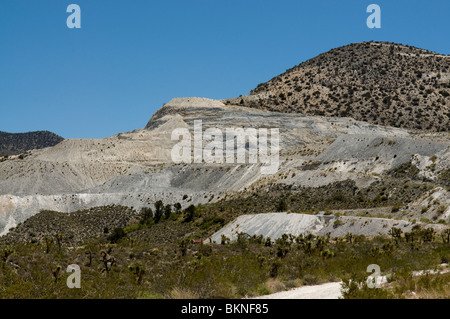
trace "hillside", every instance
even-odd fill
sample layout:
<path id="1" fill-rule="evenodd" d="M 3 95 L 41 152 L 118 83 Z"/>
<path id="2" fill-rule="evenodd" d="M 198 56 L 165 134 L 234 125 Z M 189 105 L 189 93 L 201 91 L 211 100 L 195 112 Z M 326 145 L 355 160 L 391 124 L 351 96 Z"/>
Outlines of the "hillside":
<path id="1" fill-rule="evenodd" d="M 26 156 L 10 156 L 0 161 L 0 288 L 0 298 L 243 298 L 254 297 L 301 286 L 366 278 L 368 264 L 376 264 L 395 279 L 389 284 L 415 288 L 410 291 L 388 288 L 363 290 L 365 298 L 424 296 L 449 297 L 448 277 L 437 275 L 422 285 L 413 281 L 409 272 L 447 267 L 450 254 L 450 132 L 414 132 L 407 129 L 376 125 L 346 117 L 328 117 L 276 112 L 239 106 L 203 98 L 175 98 L 163 106 L 143 128 L 102 139 L 68 139 L 52 147 L 27 152 Z M 202 118 L 203 129 L 217 128 L 224 132 L 231 127 L 280 128 L 280 149 L 277 173 L 266 175 L 260 170 L 265 163 L 173 163 L 171 156 L 172 147 L 178 142 L 171 139 L 174 128 L 187 128 L 193 133 L 194 121 Z M 68 265 L 79 265 L 82 272 L 82 289 L 67 289 Z M 360 297 L 359 291 L 342 295 L 349 297 Z"/>
<path id="2" fill-rule="evenodd" d="M 29 150 L 40 149 L 53 146 L 61 142 L 63 138 L 51 132 L 45 131 L 39 131 L 23 133 L 8 133 L 0 131 L 0 156 L 11 155 L 15 155 L 23 153 Z"/>
<path id="3" fill-rule="evenodd" d="M 450 56 L 400 44 L 381 42 L 368 42 L 351 44 L 331 50 L 296 66 L 265 83 L 260 84 L 247 96 L 226 100 L 227 103 L 280 112 L 337 117 L 348 117 L 378 125 L 433 131 L 448 131 L 450 127 Z"/>
<path id="4" fill-rule="evenodd" d="M 70 212 L 113 204 L 137 208 L 150 206 L 158 200 L 173 204 L 179 202 L 183 207 L 216 202 L 227 196 L 236 196 L 236 211 L 243 213 L 256 213 L 276 210 L 281 197 L 289 201 L 288 208 L 294 211 L 337 209 L 376 209 L 375 215 L 380 214 L 379 207 L 403 204 L 403 209 L 396 215 L 411 219 L 427 218 L 436 222 L 450 218 L 450 192 L 441 188 L 449 185 L 450 150 L 449 133 L 412 133 L 405 129 L 379 126 L 347 118 L 331 118 L 290 113 L 280 113 L 226 104 L 219 101 L 201 98 L 175 98 L 154 114 L 145 128 L 119 134 L 103 139 L 68 139 L 53 147 L 29 152 L 25 158 L 9 157 L 0 163 L 0 236 L 16 225 L 43 210 Z M 225 131 L 227 127 L 280 127 L 280 165 L 276 174 L 264 176 L 261 172 L 262 163 L 245 165 L 227 164 L 175 164 L 171 159 L 171 150 L 176 141 L 171 140 L 172 130 L 177 127 L 193 128 L 194 121 L 200 117 L 203 121 L 203 129 L 215 127 Z M 426 212 L 420 213 L 423 206 L 428 207 Z"/>

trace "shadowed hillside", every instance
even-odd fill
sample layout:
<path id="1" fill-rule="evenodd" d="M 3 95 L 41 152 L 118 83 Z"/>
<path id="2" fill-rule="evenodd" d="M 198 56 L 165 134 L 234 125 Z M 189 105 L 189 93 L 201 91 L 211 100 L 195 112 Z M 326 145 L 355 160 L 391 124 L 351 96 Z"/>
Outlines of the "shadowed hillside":
<path id="1" fill-rule="evenodd" d="M 34 149 L 39 149 L 48 147 L 53 146 L 57 144 L 63 140 L 63 138 L 53 133 L 46 131 L 35 131 L 37 132 L 19 133 L 12 133 L 0 132 L 0 156 L 9 155 L 15 155 Z"/>

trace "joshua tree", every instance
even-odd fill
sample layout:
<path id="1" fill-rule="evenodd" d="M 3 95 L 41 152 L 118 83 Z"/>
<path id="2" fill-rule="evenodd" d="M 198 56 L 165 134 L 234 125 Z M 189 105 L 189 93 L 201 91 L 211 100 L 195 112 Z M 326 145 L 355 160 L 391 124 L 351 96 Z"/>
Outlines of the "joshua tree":
<path id="1" fill-rule="evenodd" d="M 45 236 L 44 241 L 45 239 L 46 247 L 46 253 L 48 254 L 50 251 L 51 246 L 53 242 L 53 239 L 47 236 Z"/>
<path id="2" fill-rule="evenodd" d="M 170 206 L 169 204 L 165 206 L 164 209 L 164 217 L 167 221 L 169 219 L 172 213 L 172 211 L 171 204 Z"/>
<path id="3" fill-rule="evenodd" d="M 155 223 L 158 223 L 162 217 L 164 212 L 163 209 L 164 209 L 164 205 L 162 201 L 160 200 L 158 200 L 158 201 L 154 203 L 155 208 L 155 212 L 154 217 Z"/>
<path id="4" fill-rule="evenodd" d="M 287 211 L 288 209 L 287 203 L 286 203 L 285 199 L 281 199 L 278 204 L 277 207 L 277 211 L 282 212 Z"/>
<path id="5" fill-rule="evenodd" d="M 58 281 L 59 274 L 62 268 L 60 265 L 58 265 L 55 270 L 52 271 L 53 276 L 56 284 Z"/>
<path id="6" fill-rule="evenodd" d="M 12 248 L 7 247 L 3 249 L 2 248 L 1 256 L 2 254 L 2 259 L 5 263 L 6 262 L 10 255 L 14 253 L 14 250 L 10 249 Z"/>
<path id="7" fill-rule="evenodd" d="M 87 262 L 86 266 L 89 267 L 92 265 L 92 252 L 90 249 L 89 251 L 84 253 L 87 255 L 88 255 L 88 260 L 89 258 L 88 264 Z"/>
<path id="8" fill-rule="evenodd" d="M 228 237 L 223 234 L 221 236 L 221 244 L 224 245 L 229 244 L 230 240 Z"/>
<path id="9" fill-rule="evenodd" d="M 389 232 L 389 234 L 395 241 L 396 245 L 398 245 L 398 243 L 401 237 L 402 233 L 401 229 L 394 227 L 393 226 Z"/>
<path id="10" fill-rule="evenodd" d="M 422 237 L 423 242 L 429 242 L 433 241 L 435 230 L 431 228 L 426 228 L 428 229 L 423 230 Z"/>
<path id="11" fill-rule="evenodd" d="M 410 242 L 413 243 L 414 241 L 415 232 L 411 231 L 412 232 L 406 232 L 405 235 L 406 242 Z"/>
<path id="12" fill-rule="evenodd" d="M 306 254 L 308 254 L 310 257 L 313 251 L 314 251 L 313 242 L 311 240 L 307 240 L 304 245 L 303 248 Z"/>
<path id="13" fill-rule="evenodd" d="M 182 207 L 180 203 L 178 202 L 173 205 L 175 209 L 175 211 L 178 215 L 180 212 Z"/>
<path id="14" fill-rule="evenodd" d="M 96 251 L 97 245 L 92 242 L 86 245 L 87 251 L 85 252 L 85 256 L 86 254 L 88 258 L 88 262 L 84 265 L 88 267 L 89 267 L 93 264 L 92 263 L 93 256 L 95 249 Z M 101 250 L 101 245 L 100 248 Z"/>
<path id="15" fill-rule="evenodd" d="M 154 216 L 153 212 L 151 208 L 145 207 L 146 208 L 142 208 L 140 213 L 142 217 L 140 223 L 148 226 L 154 223 Z"/>
<path id="16" fill-rule="evenodd" d="M 274 278 L 278 276 L 278 272 L 280 265 L 281 267 L 281 262 L 277 259 L 271 264 L 270 273 L 270 277 Z"/>
<path id="17" fill-rule="evenodd" d="M 282 245 L 278 245 L 277 248 L 277 257 L 282 258 L 284 258 L 287 254 L 289 252 L 289 248 L 286 246 Z"/>
<path id="18" fill-rule="evenodd" d="M 353 239 L 353 234 L 349 232 L 349 233 L 346 234 L 345 237 L 347 241 L 351 244 Z"/>
<path id="19" fill-rule="evenodd" d="M 143 279 L 144 273 L 145 275 L 145 270 L 142 266 L 138 265 L 132 265 L 128 267 L 131 272 L 136 276 L 136 280 L 138 284 L 141 284 Z"/>
<path id="20" fill-rule="evenodd" d="M 325 260 L 329 258 L 334 257 L 334 252 L 328 249 L 325 249 L 321 251 L 321 255 L 324 260 Z"/>
<path id="21" fill-rule="evenodd" d="M 259 265 L 259 267 L 261 270 L 266 262 L 266 257 L 264 257 L 264 255 L 260 253 L 259 253 L 257 257 L 257 258 Z"/>
<path id="22" fill-rule="evenodd" d="M 182 256 L 186 256 L 188 247 L 190 240 L 188 239 L 183 239 L 180 243 L 181 254 Z"/>
<path id="23" fill-rule="evenodd" d="M 191 205 L 185 209 L 185 217 L 184 222 L 189 222 L 193 220 L 195 216 L 196 211 L 196 207 L 193 205 Z"/>
<path id="24" fill-rule="evenodd" d="M 54 236 L 56 240 L 58 247 L 59 251 L 61 250 L 62 242 L 64 236 L 62 236 L 64 235 L 59 233 Z"/>
<path id="25" fill-rule="evenodd" d="M 106 251 L 101 251 L 102 258 L 100 260 L 104 265 L 104 270 L 103 268 L 102 272 L 109 272 L 114 264 L 115 263 L 115 259 L 114 257 L 110 255 L 112 248 L 110 248 Z"/>
<path id="26" fill-rule="evenodd" d="M 441 235 L 442 238 L 444 243 L 450 243 L 450 229 L 446 229 Z"/>
<path id="27" fill-rule="evenodd" d="M 107 239 L 112 243 L 116 243 L 121 239 L 126 236 L 126 234 L 123 228 L 118 227 L 116 228 L 115 228 L 113 232 Z"/>

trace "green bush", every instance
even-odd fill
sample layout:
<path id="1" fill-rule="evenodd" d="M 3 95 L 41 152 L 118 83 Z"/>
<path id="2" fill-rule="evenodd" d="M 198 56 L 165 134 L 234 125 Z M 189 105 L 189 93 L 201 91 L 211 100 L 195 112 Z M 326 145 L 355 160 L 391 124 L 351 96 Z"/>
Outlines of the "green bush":
<path id="1" fill-rule="evenodd" d="M 123 228 L 115 228 L 111 235 L 109 237 L 108 235 L 108 240 L 112 243 L 116 243 L 121 239 L 126 236 L 126 233 Z"/>
<path id="2" fill-rule="evenodd" d="M 195 206 L 193 205 L 189 205 L 184 211 L 184 222 L 188 223 L 189 222 L 193 221 L 196 215 L 197 210 Z"/>
<path id="3" fill-rule="evenodd" d="M 381 288 L 369 288 L 365 280 L 360 278 L 359 280 L 355 277 L 351 278 L 353 279 L 348 279 L 343 281 L 341 290 L 342 292 L 343 299 L 393 299 L 394 297 L 393 293 L 385 289 Z"/>
<path id="4" fill-rule="evenodd" d="M 154 219 L 155 223 L 158 223 L 161 219 L 163 217 L 164 211 L 164 205 L 162 201 L 160 200 L 159 200 L 154 203 L 155 208 Z"/>
<path id="5" fill-rule="evenodd" d="M 279 212 L 284 212 L 288 210 L 288 206 L 286 201 L 283 197 L 278 203 L 276 210 Z"/>

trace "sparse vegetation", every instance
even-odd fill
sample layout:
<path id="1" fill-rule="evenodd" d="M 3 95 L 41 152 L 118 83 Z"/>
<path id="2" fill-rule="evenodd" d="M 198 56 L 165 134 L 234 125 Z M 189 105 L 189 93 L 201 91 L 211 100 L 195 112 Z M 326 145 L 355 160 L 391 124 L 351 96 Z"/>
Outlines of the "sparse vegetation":
<path id="1" fill-rule="evenodd" d="M 228 100 L 236 104 L 273 111 L 296 112 L 311 115 L 349 117 L 375 124 L 431 131 L 448 131 L 450 121 L 448 109 L 449 99 L 448 84 L 441 79 L 441 74 L 450 68 L 448 59 L 435 53 L 405 45 L 383 42 L 367 42 L 352 44 L 333 49 L 294 67 L 265 83 L 259 84 L 249 95 L 253 96 L 259 94 L 270 94 L 265 98 L 254 99 L 243 97 Z M 390 141 L 386 143 L 391 146 L 396 142 Z"/>
<path id="2" fill-rule="evenodd" d="M 406 289 L 399 273 L 403 269 L 414 270 L 429 269 L 450 258 L 450 250 L 447 233 L 437 237 L 431 230 L 417 228 L 408 235 L 399 233 L 393 228 L 394 238 L 379 236 L 372 239 L 354 235 L 341 238 L 333 238 L 310 235 L 297 237 L 287 234 L 274 241 L 268 238 L 239 234 L 237 241 L 230 243 L 229 239 L 223 237 L 222 244 L 204 245 L 199 238 L 206 238 L 227 220 L 214 214 L 217 206 L 210 204 L 185 209 L 185 215 L 162 220 L 158 223 L 150 223 L 151 209 L 142 209 L 139 219 L 131 221 L 125 226 L 128 231 L 116 227 L 109 236 L 105 235 L 95 238 L 87 238 L 79 245 L 73 246 L 65 235 L 62 239 L 61 250 L 49 249 L 46 255 L 46 241 L 4 243 L 8 237 L 0 239 L 0 246 L 3 257 L 0 262 L 0 297 L 5 298 L 124 298 L 239 298 L 279 291 L 302 284 L 316 284 L 332 281 L 344 280 L 350 290 L 343 297 L 385 298 L 395 296 L 411 297 L 409 291 L 416 291 L 425 297 L 425 290 L 431 296 L 448 297 L 448 289 L 441 277 L 411 280 Z M 373 263 L 379 264 L 384 273 L 393 273 L 392 289 L 370 291 L 364 288 L 356 287 L 348 280 L 367 276 L 366 266 Z M 83 276 L 83 290 L 67 289 L 64 282 L 68 275 L 63 271 L 68 264 L 80 264 Z M 44 215 L 50 224 L 52 215 Z M 27 230 L 36 221 L 29 220 Z M 21 231 L 23 224 L 14 231 Z M 137 225 L 151 225 L 145 228 Z"/>

